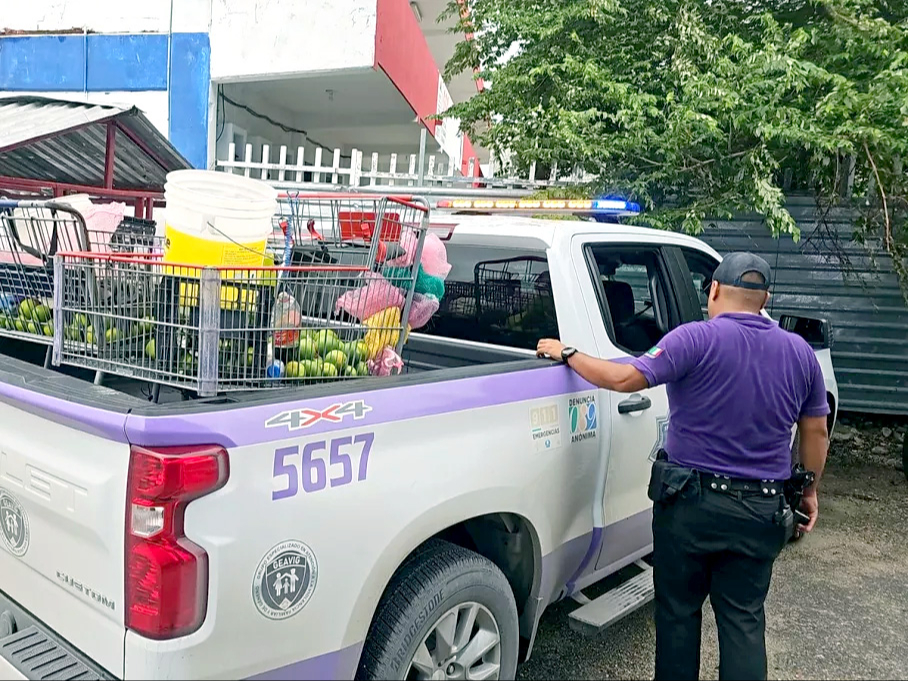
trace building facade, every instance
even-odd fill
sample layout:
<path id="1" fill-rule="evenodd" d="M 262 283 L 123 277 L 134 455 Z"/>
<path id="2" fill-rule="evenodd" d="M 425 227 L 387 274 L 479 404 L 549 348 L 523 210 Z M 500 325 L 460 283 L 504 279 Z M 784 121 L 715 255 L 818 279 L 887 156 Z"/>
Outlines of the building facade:
<path id="1" fill-rule="evenodd" d="M 302 148 L 308 162 L 318 148 L 349 154 L 353 148 L 386 155 L 416 153 L 422 128 L 428 130 L 432 153 L 443 153 L 449 161 L 465 170 L 470 157 L 484 158 L 457 129 L 457 121 L 437 122 L 428 118 L 476 92 L 477 82 L 467 75 L 446 83 L 439 72 L 458 38 L 436 22 L 445 0 L 146 0 L 128 4 L 112 0 L 35 0 L 6 7 L 0 30 L 0 92 L 27 93 L 99 103 L 137 105 L 195 167 L 214 167 L 216 158 L 223 159 L 231 142 L 241 151 L 249 144 L 260 154 L 263 145 L 286 146 L 293 153 Z"/>

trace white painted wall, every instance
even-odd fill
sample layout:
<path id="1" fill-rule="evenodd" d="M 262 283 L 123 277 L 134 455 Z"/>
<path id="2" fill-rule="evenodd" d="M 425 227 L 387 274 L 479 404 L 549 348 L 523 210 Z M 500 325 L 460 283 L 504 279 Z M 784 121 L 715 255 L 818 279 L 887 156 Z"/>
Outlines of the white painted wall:
<path id="1" fill-rule="evenodd" d="M 280 78 L 342 69 L 371 67 L 374 62 L 377 0 L 212 0 L 210 39 L 211 43 L 211 77 L 216 81 Z"/>
<path id="2" fill-rule="evenodd" d="M 9 96 L 29 95 L 42 96 L 57 99 L 103 105 L 113 105 L 127 107 L 135 106 L 140 109 L 155 127 L 167 138 L 169 126 L 168 93 L 164 91 L 122 92 L 90 92 L 86 93 L 81 91 L 71 92 L 17 92 L 4 93 Z"/>
<path id="3" fill-rule="evenodd" d="M 103 33 L 168 32 L 172 26 L 174 32 L 207 32 L 210 22 L 212 0 L 136 0 L 128 2 L 121 0 L 31 0 L 24 2 L 8 0 L 2 3 L 3 9 L 2 27 L 28 31 L 50 31 L 77 28 L 84 28 Z M 248 5 L 250 0 L 230 0 Z"/>

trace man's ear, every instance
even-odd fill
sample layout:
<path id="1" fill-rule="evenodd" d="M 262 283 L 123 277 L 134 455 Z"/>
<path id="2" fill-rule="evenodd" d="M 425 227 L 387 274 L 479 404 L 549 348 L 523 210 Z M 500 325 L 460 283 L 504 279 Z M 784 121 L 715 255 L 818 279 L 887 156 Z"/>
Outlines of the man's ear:
<path id="1" fill-rule="evenodd" d="M 710 290 L 708 296 L 708 300 L 716 301 L 718 297 L 719 289 L 720 284 L 716 281 L 712 281 L 710 286 Z"/>
<path id="2" fill-rule="evenodd" d="M 767 291 L 765 294 L 765 298 L 761 307 L 761 309 L 766 308 L 767 304 L 768 304 L 771 297 L 771 293 Z"/>

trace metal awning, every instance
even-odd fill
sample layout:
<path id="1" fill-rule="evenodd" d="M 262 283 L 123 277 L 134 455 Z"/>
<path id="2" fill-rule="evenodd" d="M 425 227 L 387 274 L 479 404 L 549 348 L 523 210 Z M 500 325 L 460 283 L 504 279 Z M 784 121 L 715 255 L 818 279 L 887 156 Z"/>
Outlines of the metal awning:
<path id="1" fill-rule="evenodd" d="M 0 97 L 0 176 L 43 183 L 162 193 L 167 172 L 193 167 L 136 107 L 126 108 L 109 105 L 100 105 L 27 95 L 4 96 Z"/>

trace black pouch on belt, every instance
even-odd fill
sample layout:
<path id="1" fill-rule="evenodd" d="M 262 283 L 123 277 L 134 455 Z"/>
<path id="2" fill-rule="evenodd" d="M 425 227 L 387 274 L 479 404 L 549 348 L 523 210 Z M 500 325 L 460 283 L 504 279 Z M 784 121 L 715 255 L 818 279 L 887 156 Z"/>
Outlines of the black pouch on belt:
<path id="1" fill-rule="evenodd" d="M 679 466 L 668 461 L 664 457 L 657 457 L 652 467 L 651 477 L 648 489 L 648 497 L 654 502 L 669 503 L 683 491 L 695 473 L 693 469 Z"/>

